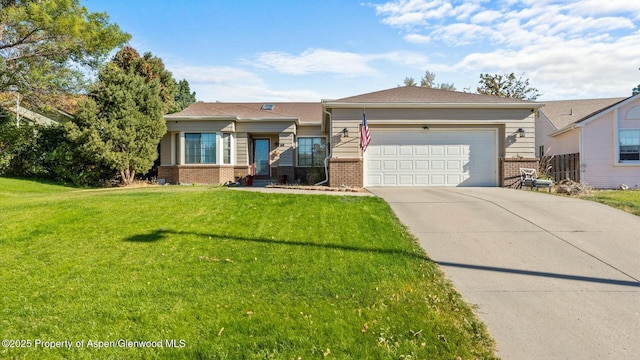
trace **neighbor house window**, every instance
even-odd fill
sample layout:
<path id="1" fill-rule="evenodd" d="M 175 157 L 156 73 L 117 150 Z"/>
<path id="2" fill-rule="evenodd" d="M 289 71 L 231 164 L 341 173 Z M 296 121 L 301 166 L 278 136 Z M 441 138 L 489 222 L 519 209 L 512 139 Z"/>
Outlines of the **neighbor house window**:
<path id="1" fill-rule="evenodd" d="M 188 164 L 216 164 L 216 133 L 185 133 L 185 162 Z"/>
<path id="2" fill-rule="evenodd" d="M 640 160 L 640 130 L 620 130 L 619 135 L 619 161 L 630 160 Z"/>
<path id="3" fill-rule="evenodd" d="M 298 166 L 322 166 L 326 155 L 326 139 L 322 137 L 303 137 L 298 139 Z"/>

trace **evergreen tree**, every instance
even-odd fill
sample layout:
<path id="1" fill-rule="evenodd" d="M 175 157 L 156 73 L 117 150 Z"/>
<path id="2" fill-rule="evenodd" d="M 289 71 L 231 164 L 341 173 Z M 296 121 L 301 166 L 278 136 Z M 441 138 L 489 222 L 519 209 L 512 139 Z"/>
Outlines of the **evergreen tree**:
<path id="1" fill-rule="evenodd" d="M 97 163 L 105 164 L 119 174 L 122 183 L 126 185 L 133 183 L 136 173 L 143 173 L 150 169 L 158 155 L 157 148 L 160 140 L 166 131 L 166 125 L 163 117 L 165 105 L 162 100 L 160 79 L 156 78 L 150 80 L 132 71 L 126 71 L 114 63 L 109 63 L 99 74 L 98 82 L 86 101 L 82 103 L 74 121 L 67 124 L 67 129 L 73 140 L 82 142 L 84 152 L 91 155 Z"/>
<path id="2" fill-rule="evenodd" d="M 113 58 L 112 63 L 124 70 L 128 72 L 132 72 L 141 76 L 149 83 L 158 80 L 160 87 L 160 92 L 162 100 L 164 104 L 164 113 L 169 113 L 173 108 L 178 86 L 171 73 L 166 69 L 162 60 L 151 53 L 147 52 L 141 57 L 135 49 L 129 46 L 125 46 Z"/>
<path id="3" fill-rule="evenodd" d="M 177 90 L 171 111 L 171 113 L 178 112 L 186 108 L 193 103 L 196 102 L 196 92 L 191 92 L 188 80 L 184 79 L 179 81 L 177 86 Z"/>

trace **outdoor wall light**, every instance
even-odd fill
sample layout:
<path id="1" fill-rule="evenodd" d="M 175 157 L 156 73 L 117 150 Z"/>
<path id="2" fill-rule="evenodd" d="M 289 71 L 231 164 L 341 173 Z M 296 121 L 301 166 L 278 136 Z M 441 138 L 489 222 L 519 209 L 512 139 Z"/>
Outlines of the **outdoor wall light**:
<path id="1" fill-rule="evenodd" d="M 345 126 L 342 131 L 343 137 L 349 137 L 349 131 Z"/>
<path id="2" fill-rule="evenodd" d="M 525 130 L 523 128 L 519 128 L 517 131 L 517 134 L 518 132 L 520 138 L 524 138 L 525 136 Z"/>

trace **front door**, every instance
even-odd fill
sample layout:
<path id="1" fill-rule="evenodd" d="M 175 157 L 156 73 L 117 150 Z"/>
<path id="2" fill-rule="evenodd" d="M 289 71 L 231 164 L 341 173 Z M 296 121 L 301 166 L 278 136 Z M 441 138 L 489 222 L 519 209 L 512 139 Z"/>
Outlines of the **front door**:
<path id="1" fill-rule="evenodd" d="M 254 163 L 254 176 L 270 176 L 269 153 L 269 139 L 254 139 L 253 141 L 254 157 L 253 155 Z"/>

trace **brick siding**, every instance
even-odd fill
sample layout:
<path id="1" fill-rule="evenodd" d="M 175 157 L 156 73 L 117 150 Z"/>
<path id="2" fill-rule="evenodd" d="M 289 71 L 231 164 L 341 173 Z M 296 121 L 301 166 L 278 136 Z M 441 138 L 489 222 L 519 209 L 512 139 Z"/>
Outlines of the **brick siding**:
<path id="1" fill-rule="evenodd" d="M 501 159 L 501 174 L 502 181 L 500 185 L 503 187 L 512 188 L 516 188 L 520 187 L 520 168 L 529 168 L 538 169 L 539 165 L 539 158 L 513 158 L 511 159 Z"/>
<path id="2" fill-rule="evenodd" d="M 236 170 L 233 166 L 199 165 L 189 165 L 187 166 L 160 166 L 158 169 L 158 179 L 165 179 L 166 183 L 177 184 L 190 184 L 194 183 L 201 184 L 222 184 L 228 181 L 234 181 L 236 174 Z"/>
<path id="3" fill-rule="evenodd" d="M 362 159 L 356 158 L 333 158 L 329 160 L 329 186 L 334 187 L 348 186 L 353 187 L 363 187 L 363 163 Z"/>

